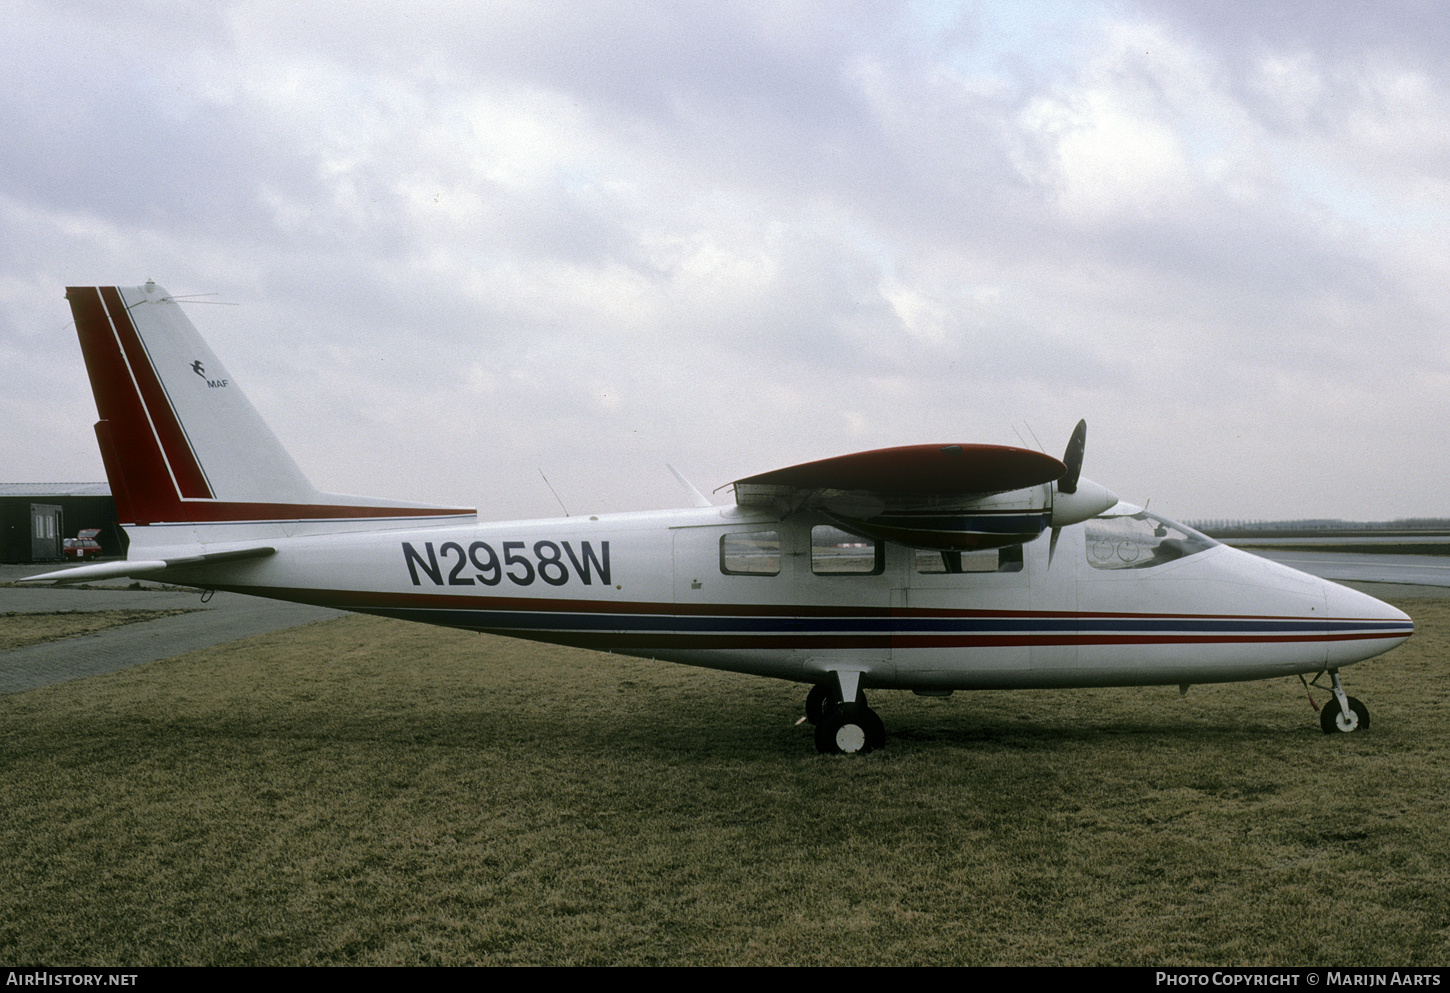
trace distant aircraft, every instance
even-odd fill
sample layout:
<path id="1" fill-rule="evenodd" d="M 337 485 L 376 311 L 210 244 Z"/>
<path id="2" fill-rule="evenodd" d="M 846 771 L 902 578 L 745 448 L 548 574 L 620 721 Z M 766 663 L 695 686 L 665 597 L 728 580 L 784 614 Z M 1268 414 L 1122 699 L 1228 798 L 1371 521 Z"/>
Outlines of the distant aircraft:
<path id="1" fill-rule="evenodd" d="M 735 480 L 733 506 L 714 507 L 692 487 L 693 509 L 502 523 L 479 522 L 475 510 L 321 493 L 309 483 L 172 298 L 153 282 L 141 287 L 71 287 L 67 291 L 99 412 L 96 435 L 129 546 L 128 559 L 34 576 L 66 583 L 126 575 L 809 683 L 805 710 L 821 753 L 865 753 L 886 743 L 883 722 L 866 703 L 865 689 L 903 689 L 943 697 L 955 690 L 1212 683 L 1327 672 L 1332 694 L 1320 717 L 1325 732 L 1366 728 L 1369 711 L 1341 687 L 1340 668 L 1390 650 L 1414 632 L 1406 614 L 1366 595 L 1217 543 L 1192 529 L 1128 503 L 1080 475 L 1087 425 L 1078 423 L 1062 460 L 1025 449 L 981 444 L 922 445 L 861 452 Z"/>

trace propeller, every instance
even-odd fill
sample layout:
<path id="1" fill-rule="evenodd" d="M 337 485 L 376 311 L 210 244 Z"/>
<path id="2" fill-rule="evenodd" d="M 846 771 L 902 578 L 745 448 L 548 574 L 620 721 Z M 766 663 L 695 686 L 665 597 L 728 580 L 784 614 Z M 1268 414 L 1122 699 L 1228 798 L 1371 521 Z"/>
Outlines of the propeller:
<path id="1" fill-rule="evenodd" d="M 1084 457 L 1087 428 L 1085 419 L 1079 421 L 1071 435 L 1062 460 L 1067 470 L 1055 483 L 1048 562 L 1050 568 L 1061 530 L 1065 526 L 1086 520 L 1106 510 L 1118 502 L 1116 495 L 1095 483 L 1081 478 L 1081 470 Z"/>
<path id="2" fill-rule="evenodd" d="M 1073 494 L 1077 491 L 1085 450 L 1087 427 L 1085 419 L 1081 419 L 1072 432 L 1062 460 L 1068 469 L 1057 482 L 1057 489 L 1059 493 Z"/>

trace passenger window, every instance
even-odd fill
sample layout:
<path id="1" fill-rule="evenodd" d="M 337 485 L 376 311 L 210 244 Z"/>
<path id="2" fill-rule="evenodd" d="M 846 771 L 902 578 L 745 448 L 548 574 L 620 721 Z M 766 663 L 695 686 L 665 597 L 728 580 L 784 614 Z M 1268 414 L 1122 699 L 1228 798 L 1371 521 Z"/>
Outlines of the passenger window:
<path id="1" fill-rule="evenodd" d="M 780 537 L 778 531 L 758 531 L 754 532 L 726 534 L 720 539 L 720 567 L 723 574 L 730 575 L 749 575 L 772 576 L 780 573 Z"/>
<path id="2" fill-rule="evenodd" d="M 820 525 L 812 528 L 812 571 L 819 575 L 876 575 L 884 572 L 884 546 L 870 539 L 858 536 L 828 525 Z"/>
<path id="3" fill-rule="evenodd" d="M 1023 567 L 1023 545 L 1017 544 L 1000 548 L 976 551 L 945 551 L 917 550 L 916 555 L 916 571 L 921 574 L 937 574 L 1019 572 Z"/>

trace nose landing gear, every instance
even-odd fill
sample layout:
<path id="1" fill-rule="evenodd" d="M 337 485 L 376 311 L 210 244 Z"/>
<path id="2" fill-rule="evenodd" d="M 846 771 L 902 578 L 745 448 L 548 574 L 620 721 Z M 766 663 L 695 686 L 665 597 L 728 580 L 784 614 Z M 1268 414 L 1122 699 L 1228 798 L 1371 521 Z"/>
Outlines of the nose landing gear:
<path id="1" fill-rule="evenodd" d="M 1332 696 L 1320 712 L 1321 729 L 1325 734 L 1346 733 L 1368 729 L 1370 720 L 1368 709 L 1359 699 L 1347 696 L 1344 690 L 1337 670 L 1330 670 Z"/>

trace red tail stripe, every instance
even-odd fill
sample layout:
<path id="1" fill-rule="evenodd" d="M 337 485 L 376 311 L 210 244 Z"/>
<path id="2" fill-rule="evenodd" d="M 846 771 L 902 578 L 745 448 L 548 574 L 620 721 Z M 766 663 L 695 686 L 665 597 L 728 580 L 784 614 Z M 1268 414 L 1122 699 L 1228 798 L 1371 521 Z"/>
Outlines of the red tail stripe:
<path id="1" fill-rule="evenodd" d="M 95 423 L 94 428 L 118 517 L 121 522 L 131 523 L 137 519 L 126 481 L 123 467 L 110 431 L 110 421 L 102 420 Z"/>
<path id="2" fill-rule="evenodd" d="M 112 488 L 126 491 L 129 514 L 120 518 L 123 524 L 160 519 L 160 508 L 178 501 L 166 463 L 140 398 L 133 385 L 129 369 L 107 315 L 97 287 L 69 287 L 67 292 L 93 393 L 102 422 L 108 425 L 110 455 L 103 454 Z"/>
<path id="3" fill-rule="evenodd" d="M 210 499 L 213 493 L 200 466 L 123 300 L 117 287 L 100 287 L 100 294 L 107 308 L 139 394 L 180 495 L 187 499 Z"/>

